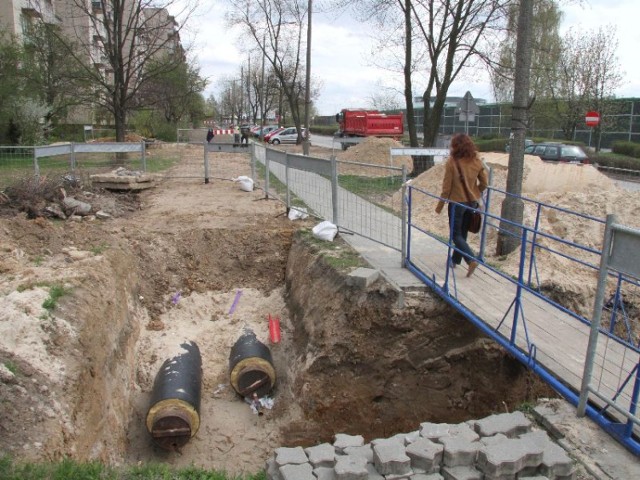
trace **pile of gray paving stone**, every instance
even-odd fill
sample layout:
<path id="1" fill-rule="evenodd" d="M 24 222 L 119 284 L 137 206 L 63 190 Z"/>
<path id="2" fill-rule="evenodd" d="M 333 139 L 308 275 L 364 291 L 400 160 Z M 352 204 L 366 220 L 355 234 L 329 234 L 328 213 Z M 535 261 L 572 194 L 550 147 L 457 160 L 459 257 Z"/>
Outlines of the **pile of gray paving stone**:
<path id="1" fill-rule="evenodd" d="M 418 431 L 382 439 L 377 439 L 366 445 L 362 436 L 356 435 L 336 434 L 333 444 L 326 443 L 311 447 L 278 448 L 266 463 L 267 479 L 272 480 L 486 480 L 573 480 L 576 475 L 575 463 L 566 453 L 564 449 L 555 443 L 544 430 L 534 430 L 532 423 L 521 411 L 504 414 L 492 415 L 480 420 L 474 420 L 459 424 L 422 423 Z"/>

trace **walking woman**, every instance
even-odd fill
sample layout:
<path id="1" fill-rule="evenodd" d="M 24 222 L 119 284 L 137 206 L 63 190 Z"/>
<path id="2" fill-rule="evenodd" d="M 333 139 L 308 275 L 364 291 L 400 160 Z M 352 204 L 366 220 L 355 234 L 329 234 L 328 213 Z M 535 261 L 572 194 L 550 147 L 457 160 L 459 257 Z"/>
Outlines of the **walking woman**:
<path id="1" fill-rule="evenodd" d="M 441 199 L 434 210 L 439 214 L 447 201 L 448 207 L 449 225 L 453 232 L 453 242 L 456 248 L 452 254 L 451 267 L 461 264 L 463 258 L 468 266 L 467 277 L 471 276 L 478 265 L 475 255 L 467 242 L 467 238 L 472 211 L 463 206 L 478 208 L 478 200 L 481 196 L 481 192 L 487 188 L 488 182 L 487 173 L 471 138 L 465 134 L 457 134 L 451 139 L 450 155 L 445 164 L 445 173 L 442 186 Z"/>

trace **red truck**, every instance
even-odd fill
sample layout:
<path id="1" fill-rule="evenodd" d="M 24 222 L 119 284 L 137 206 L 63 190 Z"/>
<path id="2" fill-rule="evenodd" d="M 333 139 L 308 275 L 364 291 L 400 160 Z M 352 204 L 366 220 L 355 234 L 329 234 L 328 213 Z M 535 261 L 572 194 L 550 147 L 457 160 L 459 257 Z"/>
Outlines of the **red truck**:
<path id="1" fill-rule="evenodd" d="M 336 120 L 339 125 L 339 130 L 335 135 L 340 138 L 373 136 L 378 137 L 390 137 L 398 140 L 402 137 L 404 130 L 403 113 L 391 114 L 382 113 L 376 110 L 352 109 L 344 109 L 336 115 Z M 350 144 L 349 142 L 342 142 L 342 149 L 346 150 Z"/>

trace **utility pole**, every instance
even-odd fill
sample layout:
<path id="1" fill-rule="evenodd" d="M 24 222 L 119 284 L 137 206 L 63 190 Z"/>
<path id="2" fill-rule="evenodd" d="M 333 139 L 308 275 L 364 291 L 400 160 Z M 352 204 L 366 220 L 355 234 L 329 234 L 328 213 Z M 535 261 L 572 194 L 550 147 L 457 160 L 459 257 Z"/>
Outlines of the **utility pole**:
<path id="1" fill-rule="evenodd" d="M 265 28 L 263 32 L 262 57 L 261 71 L 260 92 L 261 125 L 259 138 L 261 145 L 264 139 L 265 113 L 266 105 L 265 82 L 265 69 L 266 47 L 267 19 L 265 19 Z M 266 2 L 263 0 L 263 8 L 266 17 Z"/>
<path id="2" fill-rule="evenodd" d="M 310 144 L 309 139 L 309 131 L 310 127 L 309 123 L 310 115 L 310 87 L 311 57 L 312 20 L 312 0 L 308 0 L 308 22 L 307 35 L 306 68 L 305 97 L 305 133 L 303 141 L 303 155 L 309 155 Z"/>

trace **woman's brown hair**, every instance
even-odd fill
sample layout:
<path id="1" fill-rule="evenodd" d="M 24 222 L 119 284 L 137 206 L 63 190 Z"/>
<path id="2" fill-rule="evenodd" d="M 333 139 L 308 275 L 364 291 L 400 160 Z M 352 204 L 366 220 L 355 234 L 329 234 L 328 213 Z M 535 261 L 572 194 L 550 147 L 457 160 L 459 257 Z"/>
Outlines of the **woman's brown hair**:
<path id="1" fill-rule="evenodd" d="M 455 158 L 461 159 L 462 158 L 474 158 L 477 154 L 477 150 L 475 145 L 469 136 L 463 133 L 454 135 L 451 141 L 451 155 Z"/>

